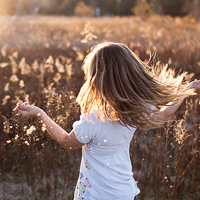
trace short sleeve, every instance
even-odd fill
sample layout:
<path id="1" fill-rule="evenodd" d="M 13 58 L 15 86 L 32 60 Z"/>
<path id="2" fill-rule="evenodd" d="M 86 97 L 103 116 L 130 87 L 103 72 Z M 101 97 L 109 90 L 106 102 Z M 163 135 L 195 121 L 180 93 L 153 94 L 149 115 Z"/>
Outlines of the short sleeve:
<path id="1" fill-rule="evenodd" d="M 85 114 L 81 114 L 80 119 L 80 120 L 73 123 L 73 128 L 75 132 L 77 140 L 82 143 L 85 144 L 89 142 L 94 139 L 94 138 L 96 134 L 97 129 L 98 130 L 97 124 L 89 118 L 89 121 L 86 117 Z"/>

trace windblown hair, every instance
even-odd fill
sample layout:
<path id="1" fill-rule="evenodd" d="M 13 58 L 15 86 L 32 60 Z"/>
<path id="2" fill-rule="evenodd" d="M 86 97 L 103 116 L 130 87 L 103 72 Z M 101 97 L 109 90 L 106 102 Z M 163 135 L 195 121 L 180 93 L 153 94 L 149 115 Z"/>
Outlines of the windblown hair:
<path id="1" fill-rule="evenodd" d="M 164 66 L 157 65 L 151 66 L 143 62 L 124 44 L 106 42 L 93 47 L 85 59 L 84 64 L 84 69 L 86 77 L 86 81 L 82 87 L 76 101 L 80 104 L 82 113 L 89 113 L 93 110 L 96 111 L 98 119 L 102 120 L 102 116 L 110 120 L 117 121 L 123 125 L 127 126 L 138 127 L 142 129 L 146 129 L 159 127 L 164 122 L 157 120 L 153 120 L 151 116 L 153 113 L 158 112 L 158 109 L 166 105 L 170 102 L 178 102 L 189 95 L 194 94 L 194 90 L 188 89 L 186 87 L 189 82 L 191 77 L 185 73 L 179 74 L 175 76 L 175 71 Z M 159 108 L 152 110 L 152 107 Z"/>

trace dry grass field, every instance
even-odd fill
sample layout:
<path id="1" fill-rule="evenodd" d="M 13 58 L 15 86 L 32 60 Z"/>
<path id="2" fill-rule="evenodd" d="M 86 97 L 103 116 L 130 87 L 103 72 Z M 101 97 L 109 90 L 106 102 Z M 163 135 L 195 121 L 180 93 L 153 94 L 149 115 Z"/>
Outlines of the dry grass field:
<path id="1" fill-rule="evenodd" d="M 22 120 L 15 107 L 19 99 L 25 100 L 42 108 L 59 124 L 67 130 L 71 130 L 73 121 L 79 119 L 79 106 L 74 102 L 78 92 L 84 81 L 84 75 L 82 69 L 82 62 L 88 51 L 95 44 L 106 41 L 121 42 L 126 44 L 138 54 L 142 60 L 151 60 L 151 63 L 160 62 L 182 71 L 192 72 L 195 78 L 200 78 L 200 24 L 193 19 L 185 18 L 174 18 L 163 16 L 153 16 L 149 18 L 131 17 L 116 17 L 88 18 L 45 16 L 0 16 L 0 23 L 0 149 L 0 200 L 37 200 L 69 200 L 73 199 L 73 192 L 77 178 L 81 154 L 81 150 L 69 151 L 64 150 L 52 140 L 40 122 L 35 119 Z M 176 114 L 162 128 L 145 132 L 137 132 L 132 141 L 130 152 L 134 174 L 142 193 L 138 195 L 137 200 L 163 199 L 194 200 L 200 199 L 200 166 L 199 97 L 195 96 L 186 100 Z M 154 53 L 154 59 L 149 57 Z"/>

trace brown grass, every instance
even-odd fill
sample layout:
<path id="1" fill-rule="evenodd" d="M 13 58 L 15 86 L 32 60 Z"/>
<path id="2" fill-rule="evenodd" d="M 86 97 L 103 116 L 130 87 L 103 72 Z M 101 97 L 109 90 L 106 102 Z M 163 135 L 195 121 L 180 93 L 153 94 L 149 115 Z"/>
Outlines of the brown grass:
<path id="1" fill-rule="evenodd" d="M 40 122 L 34 119 L 22 120 L 14 107 L 19 99 L 26 100 L 37 105 L 42 108 L 56 121 L 64 128 L 69 131 L 72 126 L 73 121 L 79 119 L 79 108 L 75 102 L 75 98 L 84 80 L 84 76 L 81 66 L 88 49 L 95 44 L 105 41 L 124 42 L 144 60 L 148 60 L 151 52 L 156 52 L 155 60 L 167 63 L 171 67 L 194 73 L 196 78 L 200 78 L 200 56 L 199 52 L 200 40 L 199 32 L 200 24 L 191 21 L 187 18 L 183 19 L 157 16 L 144 19 L 138 17 L 122 18 L 77 18 L 36 16 L 12 17 L 0 17 L 1 30 L 0 35 L 0 131 L 0 199 L 72 199 L 74 189 L 77 177 L 81 154 L 80 150 L 70 152 L 64 150 L 50 138 Z M 199 97 L 194 97 L 186 100 L 176 114 L 163 128 L 146 132 L 137 132 L 132 141 L 130 153 L 133 166 L 134 176 L 137 181 L 142 193 L 136 199 L 200 199 L 199 151 L 200 147 L 199 128 Z"/>

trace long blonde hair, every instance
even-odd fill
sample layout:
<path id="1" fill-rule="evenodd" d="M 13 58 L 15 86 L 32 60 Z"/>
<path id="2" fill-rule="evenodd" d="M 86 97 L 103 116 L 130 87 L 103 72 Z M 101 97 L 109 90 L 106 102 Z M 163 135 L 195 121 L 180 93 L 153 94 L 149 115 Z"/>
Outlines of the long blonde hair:
<path id="1" fill-rule="evenodd" d="M 128 125 L 134 127 L 139 127 L 145 129 L 154 128 L 159 126 L 164 122 L 152 120 L 151 117 L 152 113 L 157 112 L 157 109 L 152 110 L 151 106 L 158 108 L 164 106 L 170 102 L 178 102 L 184 98 L 194 93 L 194 91 L 186 89 L 191 77 L 184 73 L 175 76 L 175 71 L 164 66 L 155 65 L 150 67 L 139 59 L 125 44 L 107 42 L 95 46 L 87 56 L 84 62 L 84 70 L 86 77 L 86 81 L 82 87 L 76 101 L 80 104 L 82 114 L 83 113 L 89 113 L 93 110 L 97 111 L 97 116 L 100 120 L 102 116 L 113 121 L 117 121 L 123 125 Z"/>

